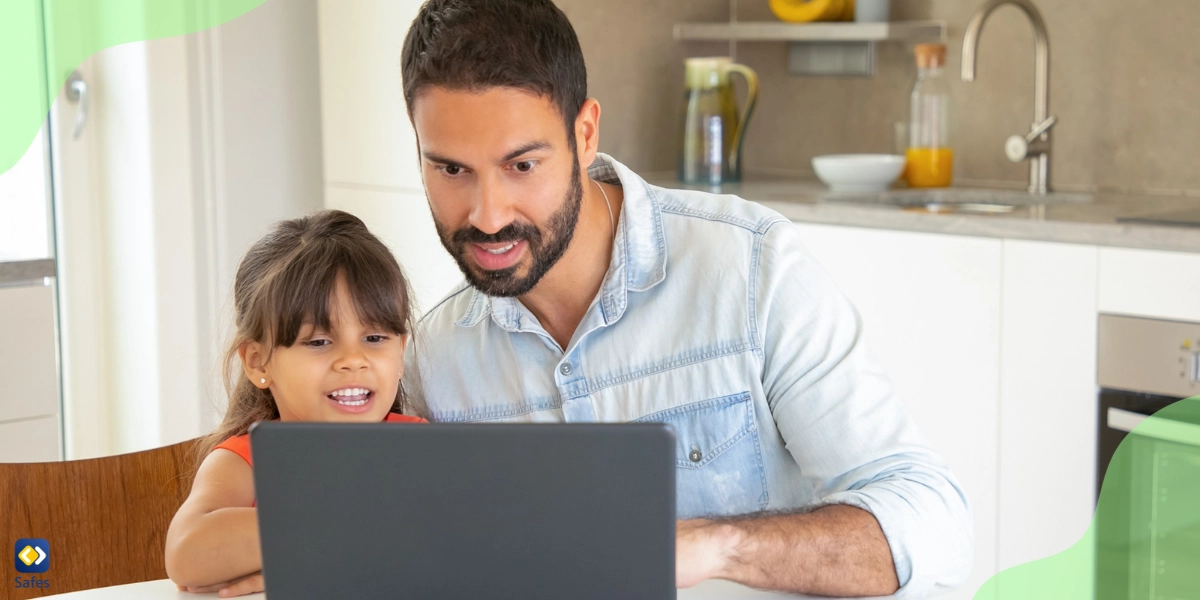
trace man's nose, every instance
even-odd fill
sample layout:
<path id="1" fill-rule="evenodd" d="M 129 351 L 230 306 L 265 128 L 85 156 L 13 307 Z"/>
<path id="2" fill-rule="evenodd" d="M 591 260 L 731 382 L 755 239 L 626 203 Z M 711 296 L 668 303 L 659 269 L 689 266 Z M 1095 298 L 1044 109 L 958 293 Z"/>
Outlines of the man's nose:
<path id="1" fill-rule="evenodd" d="M 514 218 L 513 203 L 509 194 L 502 184 L 493 177 L 480 177 L 477 192 L 477 197 L 469 217 L 469 223 L 477 229 L 486 234 L 494 234 L 513 222 Z"/>

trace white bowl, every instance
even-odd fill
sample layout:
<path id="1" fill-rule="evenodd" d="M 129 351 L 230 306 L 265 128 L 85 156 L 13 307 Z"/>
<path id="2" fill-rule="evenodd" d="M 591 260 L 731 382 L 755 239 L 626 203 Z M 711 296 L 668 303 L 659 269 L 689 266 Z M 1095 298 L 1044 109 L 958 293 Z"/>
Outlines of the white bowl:
<path id="1" fill-rule="evenodd" d="M 822 155 L 814 158 L 812 162 L 817 177 L 834 191 L 841 192 L 885 192 L 902 175 L 906 161 L 905 157 L 897 155 L 871 154 Z"/>

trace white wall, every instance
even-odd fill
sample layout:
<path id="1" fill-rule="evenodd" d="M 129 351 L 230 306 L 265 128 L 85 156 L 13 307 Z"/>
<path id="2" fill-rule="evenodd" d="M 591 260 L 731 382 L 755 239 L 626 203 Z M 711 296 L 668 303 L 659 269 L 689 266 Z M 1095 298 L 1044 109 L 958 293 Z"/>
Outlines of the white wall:
<path id="1" fill-rule="evenodd" d="M 241 18 L 187 37 L 192 107 L 194 160 L 192 168 L 197 175 L 196 204 L 200 331 L 198 360 L 203 369 L 201 430 L 211 430 L 223 413 L 225 400 L 217 363 L 230 336 L 232 287 L 236 268 L 246 250 L 276 222 L 322 209 L 324 203 L 316 0 L 269 0 Z"/>
<path id="2" fill-rule="evenodd" d="M 176 397 L 188 407 L 188 390 L 160 386 L 162 366 L 158 352 L 160 295 L 157 279 L 159 238 L 154 223 L 164 213 L 177 213 L 180 205 L 189 206 L 190 197 L 155 197 L 155 184 L 160 181 L 159 171 L 177 175 L 173 155 L 157 156 L 151 123 L 167 120 L 154 114 L 167 108 L 152 102 L 151 90 L 161 91 L 164 87 L 153 84 L 149 58 L 153 53 L 161 64 L 164 54 L 177 49 L 166 39 L 149 49 L 147 44 L 124 44 L 98 54 L 90 89 L 94 113 L 89 125 L 99 146 L 97 152 L 101 248 L 106 257 L 105 284 L 107 333 L 96 346 L 110 356 L 107 386 L 97 389 L 80 386 L 80 393 L 67 398 L 69 403 L 93 402 L 105 391 L 110 409 L 110 452 L 117 453 L 155 447 L 159 438 L 160 395 L 169 390 L 185 394 Z M 195 365 L 172 365 L 174 374 L 191 380 Z M 76 257 L 65 251 L 61 259 L 68 264 Z M 185 335 L 176 336 L 177 344 L 191 342 Z M 72 297 L 66 302 L 87 302 L 84 298 Z M 175 189 L 187 193 L 188 184 Z M 67 345 L 79 341 L 69 336 Z M 191 270 L 185 258 L 182 268 Z"/>
<path id="3" fill-rule="evenodd" d="M 403 39 L 422 2 L 418 0 L 319 0 L 320 50 L 326 205 L 358 215 L 396 254 L 413 286 L 419 310 L 428 309 L 462 279 L 460 271 L 439 243 L 425 197 L 418 164 L 415 134 L 408 120 L 401 87 L 400 60 Z"/>

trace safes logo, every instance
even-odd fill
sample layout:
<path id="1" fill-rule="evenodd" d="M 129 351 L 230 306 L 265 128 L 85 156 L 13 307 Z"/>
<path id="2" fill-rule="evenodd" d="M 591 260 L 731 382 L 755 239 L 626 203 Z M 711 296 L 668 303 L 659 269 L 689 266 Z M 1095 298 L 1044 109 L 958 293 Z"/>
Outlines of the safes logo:
<path id="1" fill-rule="evenodd" d="M 48 571 L 50 563 L 49 544 L 45 539 L 29 538 L 17 539 L 15 546 L 15 567 L 19 573 L 44 573 Z"/>
<path id="2" fill-rule="evenodd" d="M 47 540 L 38 538 L 23 538 L 17 540 L 14 549 L 14 557 L 15 567 L 18 573 L 37 574 L 46 573 L 50 565 L 50 547 Z M 14 579 L 16 588 L 35 588 L 46 589 L 50 587 L 49 579 L 37 576 L 24 578 L 19 576 Z"/>

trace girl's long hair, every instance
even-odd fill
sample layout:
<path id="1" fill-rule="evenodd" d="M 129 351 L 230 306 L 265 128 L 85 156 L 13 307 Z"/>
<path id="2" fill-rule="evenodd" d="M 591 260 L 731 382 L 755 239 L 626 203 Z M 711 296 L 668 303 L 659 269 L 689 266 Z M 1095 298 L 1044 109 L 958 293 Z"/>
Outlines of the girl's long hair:
<path id="1" fill-rule="evenodd" d="M 257 342 L 267 349 L 267 362 L 273 349 L 294 344 L 304 323 L 326 329 L 330 328 L 330 304 L 339 276 L 344 278 L 360 322 L 381 328 L 397 335 L 407 335 L 414 329 L 409 284 L 392 253 L 357 217 L 342 211 L 328 210 L 304 217 L 280 222 L 248 251 L 238 267 L 234 283 L 234 336 L 223 358 L 222 372 L 228 398 L 226 416 L 212 433 L 200 439 L 195 449 L 197 466 L 221 441 L 246 433 L 254 422 L 279 419 L 279 410 L 270 391 L 257 388 L 244 374 L 237 350 L 246 343 Z M 403 413 L 405 398 L 401 384 L 390 412 Z"/>

